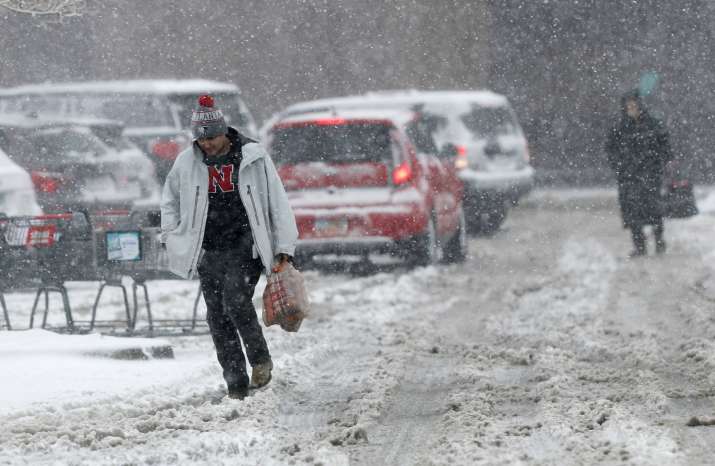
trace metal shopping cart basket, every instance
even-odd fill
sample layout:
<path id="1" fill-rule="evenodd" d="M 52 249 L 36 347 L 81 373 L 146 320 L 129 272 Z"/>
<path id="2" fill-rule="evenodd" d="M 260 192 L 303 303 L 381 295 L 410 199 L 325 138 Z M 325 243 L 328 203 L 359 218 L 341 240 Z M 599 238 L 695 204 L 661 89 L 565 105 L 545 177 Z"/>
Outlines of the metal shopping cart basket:
<path id="1" fill-rule="evenodd" d="M 180 334 L 193 333 L 204 330 L 204 326 L 197 318 L 197 310 L 195 305 L 191 319 L 157 319 L 153 317 L 147 284 L 147 280 L 175 278 L 169 271 L 167 253 L 160 241 L 160 227 L 137 227 L 136 228 L 114 229 L 95 232 L 97 259 L 97 267 L 104 279 L 93 308 L 93 321 L 96 314 L 96 310 L 104 286 L 114 286 L 121 287 L 125 298 L 126 308 L 129 309 L 126 287 L 121 282 L 121 277 L 128 277 L 132 279 L 132 293 L 133 315 L 130 320 L 132 334 L 143 333 L 142 329 L 137 328 L 139 309 L 139 287 L 142 290 L 147 317 L 147 330 L 149 335 L 182 333 Z"/>
<path id="2" fill-rule="evenodd" d="M 42 327 L 46 329 L 49 310 L 49 293 L 55 292 L 61 295 L 66 327 L 59 327 L 52 330 L 74 332 L 75 326 L 68 295 L 64 283 L 71 280 L 80 280 L 92 275 L 93 254 L 92 245 L 91 225 L 85 213 L 56 214 L 27 217 L 0 217 L 0 292 L 19 285 L 37 286 L 37 290 L 30 318 L 30 327 L 34 327 L 34 318 L 40 299 L 44 294 L 45 307 L 43 316 Z M 2 298 L 2 304 L 6 327 L 11 328 L 7 309 Z"/>

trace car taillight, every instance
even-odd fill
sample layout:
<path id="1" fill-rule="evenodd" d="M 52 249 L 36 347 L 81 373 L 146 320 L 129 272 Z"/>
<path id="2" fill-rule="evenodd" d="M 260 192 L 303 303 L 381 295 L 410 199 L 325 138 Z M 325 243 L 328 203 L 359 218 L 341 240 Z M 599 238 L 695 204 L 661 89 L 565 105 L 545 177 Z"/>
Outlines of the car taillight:
<path id="1" fill-rule="evenodd" d="M 392 174 L 393 184 L 399 186 L 407 183 L 411 181 L 413 177 L 413 171 L 411 166 L 409 162 L 404 162 L 395 168 Z"/>
<path id="2" fill-rule="evenodd" d="M 320 126 L 334 126 L 346 124 L 346 120 L 342 118 L 321 118 L 323 119 L 319 119 L 315 120 L 315 123 Z"/>
<path id="3" fill-rule="evenodd" d="M 176 158 L 180 152 L 181 148 L 180 144 L 176 141 L 171 139 L 167 140 L 159 139 L 161 140 L 154 141 L 151 145 L 151 153 L 160 159 L 172 161 L 176 159 Z"/>
<path id="4" fill-rule="evenodd" d="M 32 181 L 37 191 L 44 193 L 53 193 L 58 191 L 63 183 L 63 179 L 61 174 L 38 171 L 31 171 L 31 177 Z"/>
<path id="5" fill-rule="evenodd" d="M 466 147 L 459 145 L 460 146 L 455 146 L 457 153 L 456 157 L 454 161 L 455 167 L 460 170 L 467 168 L 469 164 L 468 165 L 467 151 Z"/>

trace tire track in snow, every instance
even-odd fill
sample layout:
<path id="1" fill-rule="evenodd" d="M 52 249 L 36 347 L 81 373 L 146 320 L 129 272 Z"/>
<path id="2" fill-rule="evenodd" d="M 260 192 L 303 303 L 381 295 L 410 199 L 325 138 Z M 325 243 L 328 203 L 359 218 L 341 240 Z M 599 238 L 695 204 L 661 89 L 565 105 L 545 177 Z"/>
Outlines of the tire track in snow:
<path id="1" fill-rule="evenodd" d="M 469 360 L 465 361 L 464 377 L 471 374 L 478 382 L 472 391 L 458 390 L 450 393 L 449 404 L 459 408 L 446 413 L 439 425 L 444 437 L 431 445 L 434 452 L 431 464 L 510 464 L 526 462 L 540 464 L 566 461 L 581 464 L 606 460 L 615 462 L 632 459 L 662 461 L 665 457 L 678 462 L 678 455 L 672 453 L 675 442 L 662 430 L 654 430 L 631 408 L 624 410 L 604 393 L 584 391 L 586 387 L 599 383 L 600 372 L 592 373 L 592 366 L 618 358 L 614 350 L 602 337 L 605 316 L 614 277 L 620 266 L 605 246 L 594 239 L 574 238 L 563 241 L 557 267 L 547 276 L 540 276 L 537 283 L 521 283 L 504 295 L 504 311 L 490 313 L 483 321 L 492 343 L 461 351 Z M 650 450 L 651 455 L 637 456 Z M 618 378 L 621 374 L 616 372 L 610 376 Z"/>

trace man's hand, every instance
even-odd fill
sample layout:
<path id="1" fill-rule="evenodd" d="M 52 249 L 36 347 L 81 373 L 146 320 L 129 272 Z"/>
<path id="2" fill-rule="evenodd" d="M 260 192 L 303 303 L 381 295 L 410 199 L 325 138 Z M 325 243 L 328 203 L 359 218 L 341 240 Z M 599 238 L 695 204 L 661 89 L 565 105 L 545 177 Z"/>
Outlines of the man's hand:
<path id="1" fill-rule="evenodd" d="M 292 257 L 290 255 L 282 253 L 278 253 L 275 257 L 274 265 L 272 269 L 273 272 L 280 272 L 286 264 L 292 261 Z"/>

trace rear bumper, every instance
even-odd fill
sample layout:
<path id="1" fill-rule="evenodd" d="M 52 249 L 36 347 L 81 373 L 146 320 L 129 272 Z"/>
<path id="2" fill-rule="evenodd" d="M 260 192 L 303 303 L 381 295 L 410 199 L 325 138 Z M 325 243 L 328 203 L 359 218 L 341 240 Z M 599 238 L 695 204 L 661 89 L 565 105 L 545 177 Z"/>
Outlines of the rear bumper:
<path id="1" fill-rule="evenodd" d="M 296 255 L 301 256 L 311 256 L 325 254 L 348 255 L 361 255 L 369 253 L 394 254 L 401 250 L 400 243 L 388 237 L 376 237 L 336 238 L 315 239 L 299 240 L 296 247 Z"/>
<path id="2" fill-rule="evenodd" d="M 474 196 L 481 197 L 486 193 L 502 196 L 514 201 L 527 194 L 533 189 L 534 183 L 534 170 L 532 166 L 527 166 L 522 169 L 502 172 L 488 172 L 475 170 L 467 168 L 459 172 L 459 177 L 464 182 L 465 196 L 470 197 Z"/>
<path id="3" fill-rule="evenodd" d="M 395 205 L 350 207 L 323 209 L 298 209 L 294 210 L 299 232 L 299 238 L 296 249 L 297 255 L 336 254 L 360 255 L 367 253 L 397 253 L 403 249 L 405 242 L 424 232 L 428 221 L 428 212 L 418 204 L 407 203 Z M 332 227 L 332 231 L 327 231 L 318 226 L 322 223 L 334 222 L 343 228 Z"/>

